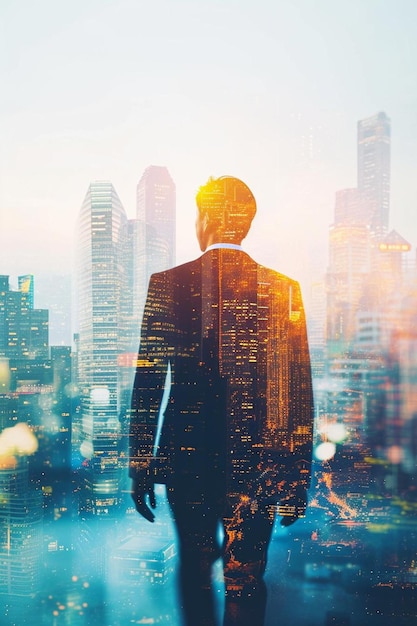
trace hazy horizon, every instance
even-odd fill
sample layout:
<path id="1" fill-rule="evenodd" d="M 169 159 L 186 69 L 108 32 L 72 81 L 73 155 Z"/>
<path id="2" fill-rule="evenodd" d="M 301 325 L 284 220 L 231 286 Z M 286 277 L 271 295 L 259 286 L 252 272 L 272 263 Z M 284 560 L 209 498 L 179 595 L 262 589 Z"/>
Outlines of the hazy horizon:
<path id="1" fill-rule="evenodd" d="M 413 176 L 417 152 L 417 85 L 415 79 L 417 44 L 414 27 L 417 7 L 411 0 L 334 3 L 329 0 L 284 2 L 217 1 L 137 2 L 130 0 L 77 0 L 67 5 L 46 0 L 42 6 L 23 0 L 3 2 L 0 11 L 2 26 L 0 72 L 4 93 L 1 104 L 0 195 L 0 272 L 13 277 L 24 273 L 70 273 L 76 219 L 90 182 L 97 179 L 111 180 L 130 219 L 135 216 L 135 186 L 148 164 L 167 165 L 177 188 L 177 262 L 182 262 L 200 254 L 194 234 L 195 191 L 211 175 L 231 174 L 241 178 L 252 188 L 258 203 L 258 214 L 244 248 L 258 260 L 304 281 L 327 267 L 328 227 L 332 223 L 335 191 L 356 185 L 356 122 L 383 109 L 392 120 L 392 159 L 390 224 L 415 246 L 415 212 L 417 185 Z"/>

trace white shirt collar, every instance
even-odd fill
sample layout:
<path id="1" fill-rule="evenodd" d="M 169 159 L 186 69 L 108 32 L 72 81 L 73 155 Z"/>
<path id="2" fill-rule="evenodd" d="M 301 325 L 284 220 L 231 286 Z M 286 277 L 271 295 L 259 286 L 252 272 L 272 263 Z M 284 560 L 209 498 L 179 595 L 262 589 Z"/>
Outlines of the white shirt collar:
<path id="1" fill-rule="evenodd" d="M 205 251 L 206 252 L 210 250 L 219 249 L 224 249 L 243 250 L 242 246 L 238 244 L 228 243 L 215 243 L 208 246 Z"/>

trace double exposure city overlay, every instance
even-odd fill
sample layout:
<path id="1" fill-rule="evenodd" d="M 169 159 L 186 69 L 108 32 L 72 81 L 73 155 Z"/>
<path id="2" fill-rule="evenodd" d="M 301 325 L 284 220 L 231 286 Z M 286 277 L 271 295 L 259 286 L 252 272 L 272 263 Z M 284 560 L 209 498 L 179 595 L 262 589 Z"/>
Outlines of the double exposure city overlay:
<path id="1" fill-rule="evenodd" d="M 166 166 L 151 165 L 143 172 L 136 189 L 137 218 L 129 220 L 111 181 L 87 181 L 76 226 L 75 266 L 72 276 L 42 282 L 49 307 L 37 307 L 37 275 L 0 275 L 0 623 L 6 626 L 126 626 L 132 624 L 181 624 L 182 616 L 177 587 L 178 544 L 164 485 L 156 487 L 155 522 L 149 523 L 135 511 L 128 474 L 131 403 L 135 372 L 147 366 L 137 353 L 150 276 L 176 266 L 176 186 Z M 391 119 L 382 111 L 357 123 L 357 187 L 335 190 L 334 215 L 328 231 L 328 262 L 326 274 L 303 286 L 303 295 L 308 292 L 306 315 L 314 397 L 314 432 L 300 407 L 290 430 L 286 408 L 304 383 L 291 380 L 293 395 L 286 387 L 289 357 L 277 359 L 268 388 L 258 395 L 259 406 L 280 407 L 280 411 L 265 410 L 266 435 L 258 444 L 263 451 L 280 445 L 300 449 L 313 442 L 313 458 L 307 508 L 299 520 L 287 528 L 278 521 L 289 512 L 282 505 L 273 528 L 265 579 L 268 590 L 265 625 L 290 624 L 297 626 L 412 626 L 417 614 L 417 261 L 407 235 L 392 228 L 396 215 L 390 215 Z M 241 453 L 250 434 L 251 402 L 239 396 L 239 379 L 235 379 L 233 411 L 240 406 L 227 426 L 236 451 L 232 480 L 240 484 L 251 474 L 251 461 Z M 260 358 L 251 331 L 251 305 L 246 306 L 235 319 L 235 330 L 246 337 L 240 360 L 248 369 Z M 252 275 L 227 266 L 227 250 L 225 254 L 224 316 L 229 315 L 227 290 L 247 292 Z M 224 584 L 220 560 L 215 564 L 213 584 L 219 621 L 223 610 Z M 295 287 L 285 301 L 291 323 L 297 324 L 302 314 Z M 153 281 L 154 292 L 183 305 L 180 286 L 173 296 Z M 225 340 L 222 367 L 226 367 L 234 339 L 229 335 Z M 235 538 L 240 532 L 238 515 L 227 532 Z M 167 405 L 171 373 L 168 367 L 163 404 Z M 187 363 L 191 375 L 201 359 L 197 354 Z M 281 315 L 282 301 L 273 300 L 274 315 Z M 202 314 L 210 318 L 212 305 L 207 303 Z M 207 302 L 217 298 L 209 284 Z M 216 383 L 207 391 L 216 396 Z M 262 285 L 272 280 L 266 273 Z"/>

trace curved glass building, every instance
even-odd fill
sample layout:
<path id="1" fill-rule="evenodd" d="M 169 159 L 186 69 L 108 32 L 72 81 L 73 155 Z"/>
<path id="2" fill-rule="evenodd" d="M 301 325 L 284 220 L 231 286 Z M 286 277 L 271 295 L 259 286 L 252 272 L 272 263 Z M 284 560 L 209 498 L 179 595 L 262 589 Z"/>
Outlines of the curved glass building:
<path id="1" fill-rule="evenodd" d="M 121 469 L 119 463 L 120 434 L 118 380 L 118 356 L 126 349 L 124 345 L 126 335 L 122 301 L 126 291 L 126 272 L 123 251 L 127 228 L 126 213 L 112 184 L 106 181 L 98 181 L 90 184 L 79 215 L 77 231 L 77 269 L 78 361 L 78 382 L 81 398 L 81 410 L 74 428 L 74 441 L 82 456 L 81 511 L 97 515 L 101 514 L 108 515 L 117 510 L 120 500 Z"/>

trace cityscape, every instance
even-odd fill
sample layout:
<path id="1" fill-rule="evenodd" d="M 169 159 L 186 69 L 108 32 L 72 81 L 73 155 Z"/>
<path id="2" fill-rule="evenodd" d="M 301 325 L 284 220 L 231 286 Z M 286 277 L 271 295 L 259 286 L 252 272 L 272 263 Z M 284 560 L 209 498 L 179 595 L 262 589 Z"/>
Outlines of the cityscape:
<path id="1" fill-rule="evenodd" d="M 37 277 L 33 274 L 0 276 L 0 607 L 4 625 L 124 626 L 128 624 L 181 624 L 176 591 L 177 552 L 175 535 L 163 487 L 158 488 L 157 520 L 152 525 L 139 518 L 131 502 L 127 457 L 130 405 L 142 314 L 150 275 L 176 265 L 176 184 L 166 166 L 148 165 L 136 186 L 136 217 L 129 220 L 114 185 L 108 180 L 91 181 L 81 203 L 76 230 L 76 263 L 72 277 L 42 285 L 51 307 L 37 307 Z M 266 626 L 274 626 L 278 609 L 284 622 L 304 626 L 408 626 L 415 623 L 417 575 L 417 256 L 408 239 L 413 233 L 399 233 L 389 225 L 396 220 L 390 209 L 391 152 L 391 119 L 383 111 L 357 121 L 357 187 L 335 190 L 334 215 L 328 231 L 328 261 L 326 275 L 318 275 L 304 287 L 315 400 L 314 466 L 306 516 L 288 530 L 276 524 L 266 577 L 269 590 Z M 221 578 L 219 570 L 219 615 L 221 608 Z"/>

